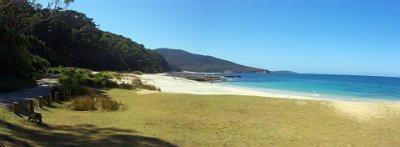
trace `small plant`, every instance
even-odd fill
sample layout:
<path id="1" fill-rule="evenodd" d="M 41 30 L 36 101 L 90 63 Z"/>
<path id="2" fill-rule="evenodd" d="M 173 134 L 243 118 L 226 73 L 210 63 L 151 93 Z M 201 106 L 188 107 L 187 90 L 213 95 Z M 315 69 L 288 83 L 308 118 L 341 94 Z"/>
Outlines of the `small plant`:
<path id="1" fill-rule="evenodd" d="M 87 96 L 83 97 L 78 97 L 73 99 L 71 105 L 71 109 L 77 111 L 92 111 L 97 110 L 96 105 L 96 100 L 95 102 L 94 98 Z"/>
<path id="2" fill-rule="evenodd" d="M 120 85 L 119 83 L 119 88 L 124 89 L 130 90 L 134 89 L 134 86 L 131 84 L 125 83 L 121 83 Z"/>
<path id="3" fill-rule="evenodd" d="M 143 75 L 143 72 L 139 71 L 133 71 L 133 74 L 139 75 Z"/>
<path id="4" fill-rule="evenodd" d="M 142 81 L 138 78 L 134 78 L 136 79 L 132 79 L 131 82 L 133 85 L 142 85 Z"/>
<path id="5" fill-rule="evenodd" d="M 93 111 L 97 110 L 108 111 L 118 111 L 120 108 L 122 104 L 117 102 L 116 101 L 106 97 L 102 96 L 83 96 L 81 97 L 77 97 L 73 99 L 70 105 L 70 107 L 72 110 L 79 111 Z"/>
<path id="6" fill-rule="evenodd" d="M 144 89 L 156 91 L 158 91 L 158 88 L 153 85 L 147 84 L 142 84 L 138 86 L 140 87 L 138 88 Z"/>
<path id="7" fill-rule="evenodd" d="M 119 109 L 121 105 L 121 104 L 111 99 L 107 98 L 97 98 L 97 100 L 99 103 L 99 105 L 103 111 L 115 111 L 119 110 Z"/>
<path id="8" fill-rule="evenodd" d="M 113 75 L 116 79 L 121 80 L 123 76 L 123 74 L 118 73 L 114 73 Z"/>

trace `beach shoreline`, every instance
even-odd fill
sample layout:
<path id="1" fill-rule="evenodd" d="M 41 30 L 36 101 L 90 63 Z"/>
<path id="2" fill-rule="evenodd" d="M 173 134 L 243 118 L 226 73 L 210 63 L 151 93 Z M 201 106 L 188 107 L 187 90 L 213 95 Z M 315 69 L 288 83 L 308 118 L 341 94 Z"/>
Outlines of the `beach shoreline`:
<path id="1" fill-rule="evenodd" d="M 325 104 L 329 107 L 333 107 L 338 113 L 341 113 L 357 120 L 358 121 L 364 121 L 379 117 L 390 117 L 393 113 L 400 114 L 400 102 L 378 101 L 347 101 L 339 99 L 333 99 L 315 98 L 303 96 L 298 96 L 282 94 L 263 92 L 258 91 L 239 87 L 228 86 L 195 81 L 177 77 L 171 77 L 164 74 L 145 74 L 143 75 L 138 75 L 144 83 L 154 85 L 160 88 L 163 93 L 193 94 L 196 95 L 230 95 L 253 96 L 263 97 L 268 98 L 291 99 L 295 101 L 300 103 L 311 100 L 314 101 L 318 101 Z"/>
<path id="2" fill-rule="evenodd" d="M 176 77 L 170 76 L 166 73 L 160 73 L 158 74 L 149 74 L 139 75 L 143 82 L 149 84 L 154 85 L 160 88 L 163 92 L 172 93 L 192 94 L 205 95 L 237 95 L 250 96 L 271 97 L 275 98 L 296 99 L 317 100 L 332 101 L 355 102 L 387 102 L 400 103 L 399 101 L 392 100 L 378 99 L 362 99 L 357 97 L 345 96 L 321 94 L 313 93 L 297 92 L 280 90 L 251 88 L 225 84 L 217 82 L 201 82 L 180 77 Z"/>
<path id="3" fill-rule="evenodd" d="M 138 75 L 144 83 L 154 85 L 160 88 L 162 92 L 173 93 L 189 94 L 206 95 L 232 95 L 253 96 L 268 97 L 281 98 L 294 99 L 323 100 L 304 96 L 300 96 L 284 94 L 264 92 L 250 89 L 249 88 L 245 88 L 230 86 L 222 85 L 218 83 L 206 82 L 200 82 L 183 78 L 177 77 L 171 77 L 164 73 L 159 74 L 150 74 Z"/>

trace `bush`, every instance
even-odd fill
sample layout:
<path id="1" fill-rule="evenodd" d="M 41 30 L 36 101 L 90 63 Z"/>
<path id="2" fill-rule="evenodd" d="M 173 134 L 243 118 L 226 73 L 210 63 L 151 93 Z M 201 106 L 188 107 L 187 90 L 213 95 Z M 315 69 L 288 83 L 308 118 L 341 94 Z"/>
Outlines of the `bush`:
<path id="1" fill-rule="evenodd" d="M 72 110 L 79 111 L 93 111 L 97 110 L 110 111 L 118 111 L 120 108 L 122 104 L 117 102 L 116 101 L 102 96 L 98 97 L 85 96 L 83 97 L 78 97 L 73 99 L 71 105 L 70 103 L 70 107 Z"/>
<path id="2" fill-rule="evenodd" d="M 91 74 L 91 71 L 88 69 L 81 68 L 71 67 L 65 67 L 59 66 L 61 67 L 55 67 L 49 68 L 46 70 L 47 74 L 62 74 L 66 72 L 73 72 L 79 74 Z"/>
<path id="3" fill-rule="evenodd" d="M 121 80 L 123 76 L 123 74 L 118 73 L 114 73 L 113 75 L 116 79 Z"/>
<path id="4" fill-rule="evenodd" d="M 32 60 L 30 61 L 32 61 L 32 65 L 34 69 L 36 74 L 35 77 L 38 77 L 42 76 L 46 73 L 46 69 L 50 67 L 50 63 L 45 59 L 39 56 L 35 55 L 31 55 Z"/>
<path id="5" fill-rule="evenodd" d="M 80 83 L 84 80 L 80 80 L 80 77 L 75 73 L 70 71 L 68 72 L 64 72 L 59 79 L 60 86 L 60 90 L 68 90 L 74 95 L 80 95 L 84 94 L 83 88 L 82 87 L 82 83 Z"/>
<path id="6" fill-rule="evenodd" d="M 130 82 L 132 82 L 132 86 L 136 88 L 151 90 L 156 91 L 161 91 L 161 89 L 156 87 L 156 86 L 148 84 L 144 84 L 140 79 L 136 78 L 137 79 L 134 79 Z"/>
<path id="7" fill-rule="evenodd" d="M 156 91 L 158 91 L 158 88 L 153 85 L 146 84 L 142 84 L 138 86 L 140 87 L 138 88 L 144 89 Z"/>
<path id="8" fill-rule="evenodd" d="M 133 74 L 140 75 L 142 75 L 144 73 L 140 71 L 134 71 Z"/>
<path id="9" fill-rule="evenodd" d="M 108 98 L 97 98 L 97 99 L 99 102 L 99 104 L 102 110 L 107 111 L 115 111 L 119 110 L 119 109 L 121 105 L 121 104 L 115 101 Z"/>
<path id="10" fill-rule="evenodd" d="M 71 105 L 71 109 L 77 111 L 90 111 L 97 110 L 96 105 L 96 101 L 92 98 L 87 96 L 85 97 L 78 97 L 73 99 Z"/>
<path id="11" fill-rule="evenodd" d="M 108 72 L 99 72 L 101 73 L 97 73 L 96 76 L 103 77 L 103 78 L 112 79 L 113 78 L 113 74 L 112 74 Z"/>
<path id="12" fill-rule="evenodd" d="M 126 89 L 131 90 L 135 88 L 132 84 L 122 83 L 120 85 L 119 83 L 119 88 L 124 89 Z"/>
<path id="13" fill-rule="evenodd" d="M 69 90 L 71 91 L 73 95 L 80 95 L 85 94 L 83 89 L 82 87 L 88 86 L 86 87 L 105 88 L 113 88 L 118 87 L 117 83 L 111 80 L 112 76 L 111 74 L 105 72 L 101 72 L 96 74 L 93 74 L 90 70 L 79 68 L 68 68 L 58 67 L 56 68 L 52 68 L 48 70 L 48 73 L 54 74 L 55 73 L 61 73 L 61 77 L 59 78 L 60 88 L 63 90 Z"/>
<path id="14" fill-rule="evenodd" d="M 133 85 L 142 85 L 143 84 L 141 80 L 137 78 L 136 78 L 131 81 Z"/>

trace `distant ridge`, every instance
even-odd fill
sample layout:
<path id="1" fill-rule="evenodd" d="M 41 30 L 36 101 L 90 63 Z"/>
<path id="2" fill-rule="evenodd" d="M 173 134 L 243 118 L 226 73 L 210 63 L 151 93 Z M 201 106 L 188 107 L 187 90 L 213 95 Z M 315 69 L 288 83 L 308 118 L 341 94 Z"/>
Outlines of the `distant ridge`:
<path id="1" fill-rule="evenodd" d="M 264 69 L 256 68 L 242 65 L 234 63 L 233 62 L 217 58 L 210 56 L 196 54 L 190 53 L 186 51 L 178 49 L 160 48 L 159 49 L 155 49 L 155 51 L 164 57 L 167 61 L 172 71 L 180 71 L 203 72 L 222 72 L 245 73 L 268 73 L 271 71 Z"/>

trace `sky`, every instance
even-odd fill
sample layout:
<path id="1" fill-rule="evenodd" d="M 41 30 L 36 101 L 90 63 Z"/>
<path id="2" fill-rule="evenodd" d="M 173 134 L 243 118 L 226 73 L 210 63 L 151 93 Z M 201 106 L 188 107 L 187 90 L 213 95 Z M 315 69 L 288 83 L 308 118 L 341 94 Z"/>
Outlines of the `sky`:
<path id="1" fill-rule="evenodd" d="M 164 47 L 184 50 L 194 53 L 213 56 L 245 65 L 273 70 L 288 70 L 303 73 L 338 74 L 394 76 L 400 77 L 400 0 L 394 0 L 112 0 L 75 0 L 69 8 L 86 14 L 98 24 L 100 29 L 123 35 L 151 49 Z"/>

